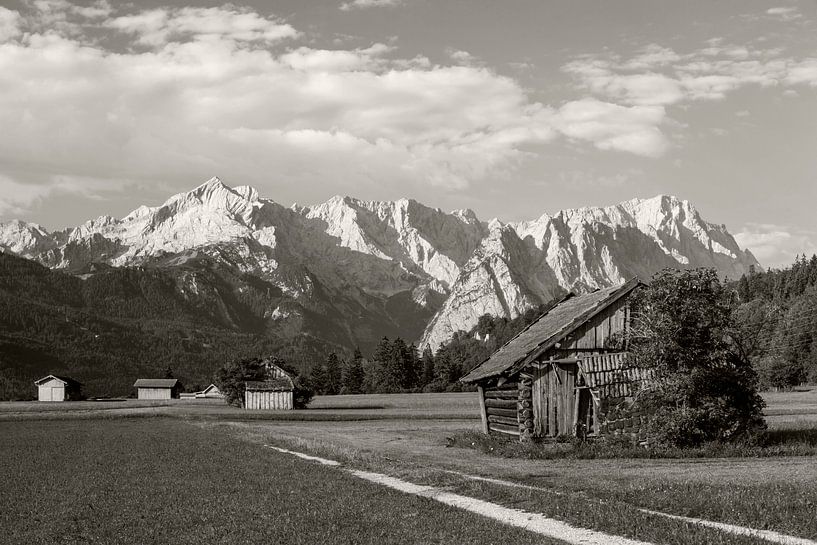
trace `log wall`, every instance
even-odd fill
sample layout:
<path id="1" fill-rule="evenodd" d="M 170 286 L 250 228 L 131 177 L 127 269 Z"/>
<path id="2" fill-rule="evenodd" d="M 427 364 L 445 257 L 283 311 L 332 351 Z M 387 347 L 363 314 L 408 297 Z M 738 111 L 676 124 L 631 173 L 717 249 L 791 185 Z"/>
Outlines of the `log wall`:
<path id="1" fill-rule="evenodd" d="M 483 400 L 485 411 L 485 418 L 488 432 L 495 432 L 512 435 L 520 435 L 517 409 L 518 405 L 518 384 L 514 382 L 510 382 L 497 386 L 487 386 L 482 388 Z"/>

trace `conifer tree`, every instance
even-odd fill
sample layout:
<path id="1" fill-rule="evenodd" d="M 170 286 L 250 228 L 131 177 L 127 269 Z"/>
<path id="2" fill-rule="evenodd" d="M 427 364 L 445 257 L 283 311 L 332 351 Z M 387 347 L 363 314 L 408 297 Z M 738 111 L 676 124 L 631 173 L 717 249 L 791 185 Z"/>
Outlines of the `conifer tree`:
<path id="1" fill-rule="evenodd" d="M 328 355 L 326 362 L 326 368 L 324 388 L 324 393 L 328 395 L 334 395 L 339 393 L 341 385 L 341 363 L 337 355 L 333 352 Z"/>
<path id="2" fill-rule="evenodd" d="M 429 384 L 435 379 L 435 365 L 434 356 L 432 351 L 430 345 L 426 345 L 421 359 L 422 365 L 422 378 L 421 382 L 423 387 Z"/>

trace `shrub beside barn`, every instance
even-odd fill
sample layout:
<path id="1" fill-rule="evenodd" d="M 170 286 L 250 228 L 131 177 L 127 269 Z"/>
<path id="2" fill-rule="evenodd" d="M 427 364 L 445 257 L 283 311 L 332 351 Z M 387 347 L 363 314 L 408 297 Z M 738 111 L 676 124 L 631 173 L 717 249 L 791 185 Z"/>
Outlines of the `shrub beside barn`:
<path id="1" fill-rule="evenodd" d="M 570 294 L 553 307 L 460 380 L 478 386 L 483 432 L 512 435 L 524 440 L 563 436 L 594 436 L 608 433 L 642 435 L 642 417 L 618 409 L 628 405 L 640 386 L 650 378 L 648 370 L 632 366 L 623 344 L 630 325 L 629 296 L 642 285 L 636 278 L 623 284 L 582 295 Z"/>

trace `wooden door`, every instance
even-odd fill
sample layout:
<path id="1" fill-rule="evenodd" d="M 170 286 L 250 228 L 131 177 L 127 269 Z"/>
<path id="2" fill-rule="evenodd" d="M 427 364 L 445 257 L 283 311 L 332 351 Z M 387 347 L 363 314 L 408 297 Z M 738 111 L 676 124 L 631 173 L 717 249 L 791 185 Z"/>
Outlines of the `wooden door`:
<path id="1" fill-rule="evenodd" d="M 547 437 L 549 433 L 548 423 L 549 421 L 548 412 L 549 388 L 549 366 L 542 364 L 533 368 L 532 395 L 532 404 L 534 428 L 533 433 L 533 437 Z"/>
<path id="2" fill-rule="evenodd" d="M 576 405 L 575 400 L 576 392 L 575 388 L 576 384 L 577 364 L 571 364 L 559 363 L 554 366 L 559 378 L 557 402 L 558 406 L 557 411 L 558 431 L 557 435 L 575 435 L 575 425 Z"/>
<path id="3" fill-rule="evenodd" d="M 544 362 L 533 368 L 532 401 L 534 420 L 534 437 L 555 437 L 559 435 L 575 435 L 576 430 L 577 404 L 576 382 L 578 367 L 573 363 L 554 363 Z"/>

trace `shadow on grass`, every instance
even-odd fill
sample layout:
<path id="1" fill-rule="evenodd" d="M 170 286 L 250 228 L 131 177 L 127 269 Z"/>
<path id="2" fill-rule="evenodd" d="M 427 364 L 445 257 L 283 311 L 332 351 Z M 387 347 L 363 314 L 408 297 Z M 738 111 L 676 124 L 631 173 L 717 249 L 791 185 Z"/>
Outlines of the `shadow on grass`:
<path id="1" fill-rule="evenodd" d="M 630 459 L 737 458 L 760 458 L 786 456 L 817 456 L 817 429 L 797 430 L 776 430 L 763 432 L 749 441 L 737 441 L 733 443 L 711 443 L 692 448 L 679 448 L 636 445 L 626 438 L 613 436 L 589 441 L 571 439 L 543 442 L 520 442 L 514 438 L 491 436 L 472 431 L 461 432 L 447 438 L 447 446 L 476 449 L 490 455 L 509 458 L 536 459 Z"/>
<path id="2" fill-rule="evenodd" d="M 773 446 L 782 446 L 798 444 L 805 445 L 813 447 L 817 447 L 817 428 L 811 429 L 788 429 L 770 430 L 765 433 L 763 439 L 763 445 L 768 447 Z"/>
<path id="3" fill-rule="evenodd" d="M 310 406 L 308 410 L 313 411 L 323 411 L 346 410 L 382 410 L 388 407 L 384 405 L 359 405 L 349 404 L 347 405 L 336 405 L 320 407 L 314 407 Z"/>

